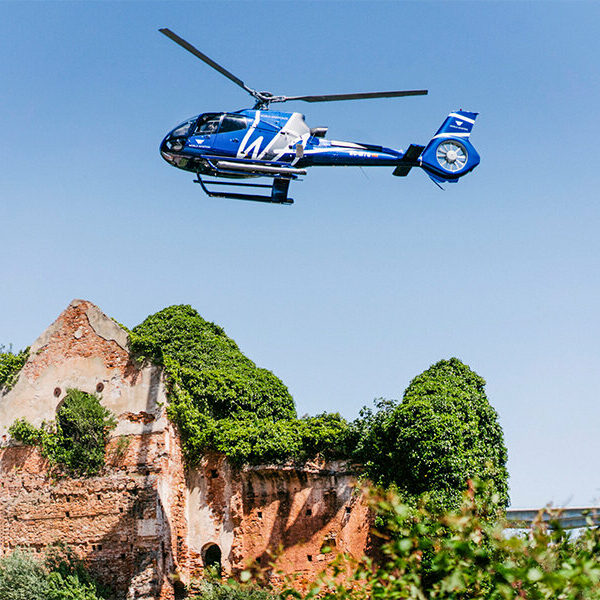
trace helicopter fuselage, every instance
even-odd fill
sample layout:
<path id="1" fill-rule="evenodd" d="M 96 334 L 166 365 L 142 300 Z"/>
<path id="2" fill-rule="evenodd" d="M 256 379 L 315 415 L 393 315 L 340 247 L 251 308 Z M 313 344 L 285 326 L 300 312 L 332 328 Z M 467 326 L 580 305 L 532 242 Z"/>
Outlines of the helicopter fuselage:
<path id="1" fill-rule="evenodd" d="M 227 159 L 254 164 L 288 165 L 300 169 L 313 166 L 394 166 L 405 156 L 403 151 L 374 145 L 324 139 L 325 128 L 309 129 L 302 114 L 259 110 L 243 110 L 235 113 L 206 113 L 190 119 L 170 132 L 161 143 L 161 154 L 166 161 L 180 169 L 226 177 L 210 166 L 217 159 Z"/>
<path id="2" fill-rule="evenodd" d="M 469 138 L 477 113 L 458 111 L 450 113 L 427 146 L 411 144 L 406 151 L 370 144 L 325 139 L 326 128 L 309 128 L 300 112 L 288 113 L 257 109 L 248 109 L 230 113 L 205 113 L 189 119 L 172 130 L 163 140 L 160 147 L 161 155 L 170 165 L 197 174 L 196 180 L 209 196 L 216 196 L 288 204 L 293 201 L 286 196 L 290 181 L 306 174 L 306 168 L 316 166 L 382 166 L 394 167 L 393 175 L 403 177 L 414 167 L 421 167 L 436 184 L 454 182 L 474 169 L 479 163 L 479 155 L 470 143 Z M 244 193 L 211 190 L 205 185 L 271 188 L 271 194 L 267 196 L 251 195 Z M 234 183 L 240 180 L 260 177 L 273 178 L 272 184 L 252 183 Z M 200 176 L 221 177 L 221 181 L 207 181 Z"/>

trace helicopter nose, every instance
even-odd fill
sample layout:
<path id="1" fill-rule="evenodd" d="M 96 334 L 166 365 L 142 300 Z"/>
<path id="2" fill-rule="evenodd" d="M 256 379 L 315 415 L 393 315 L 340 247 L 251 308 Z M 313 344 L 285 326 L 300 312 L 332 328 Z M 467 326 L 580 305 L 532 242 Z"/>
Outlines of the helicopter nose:
<path id="1" fill-rule="evenodd" d="M 172 164 L 174 164 L 174 156 L 169 150 L 168 144 L 170 135 L 169 133 L 162 141 L 160 147 L 160 153 L 163 159 Z"/>
<path id="2" fill-rule="evenodd" d="M 161 156 L 170 164 L 177 165 L 177 160 L 178 154 L 183 148 L 185 144 L 185 139 L 178 136 L 176 138 L 171 131 L 161 142 L 160 149 Z"/>

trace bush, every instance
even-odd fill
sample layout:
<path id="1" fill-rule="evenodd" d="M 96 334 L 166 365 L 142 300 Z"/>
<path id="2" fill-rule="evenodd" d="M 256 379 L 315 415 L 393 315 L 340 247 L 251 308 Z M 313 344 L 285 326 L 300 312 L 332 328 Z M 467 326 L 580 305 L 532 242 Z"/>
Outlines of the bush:
<path id="1" fill-rule="evenodd" d="M 195 463 L 207 449 L 226 454 L 233 464 L 240 465 L 244 464 L 279 463 L 290 461 L 301 463 L 320 455 L 326 459 L 344 458 L 348 456 L 346 445 L 347 422 L 338 414 L 324 414 L 313 417 L 308 417 L 275 421 L 271 419 L 247 419 L 240 420 L 233 418 L 215 420 L 208 416 L 200 414 L 190 417 L 180 412 L 183 407 L 175 405 L 173 412 L 183 434 L 185 455 Z"/>
<path id="2" fill-rule="evenodd" d="M 269 371 L 258 368 L 218 326 L 205 320 L 189 305 L 168 307 L 149 317 L 131 331 L 130 346 L 141 360 L 150 359 L 164 367 L 169 398 L 168 415 L 180 430 L 186 460 L 193 465 L 208 449 L 224 453 L 235 464 L 295 461 L 300 462 L 320 455 L 327 459 L 346 458 L 362 464 L 365 474 L 375 483 L 383 486 L 396 485 L 406 498 L 416 498 L 427 491 L 433 505 L 443 508 L 458 505 L 468 479 L 474 477 L 493 481 L 501 505 L 508 502 L 506 452 L 497 416 L 484 393 L 485 381 L 456 358 L 439 362 L 413 380 L 405 392 L 402 403 L 380 400 L 375 411 L 365 409 L 351 426 L 336 413 L 297 419 L 293 400 L 284 384 Z"/>
<path id="3" fill-rule="evenodd" d="M 0 559 L 0 600 L 101 600 L 107 596 L 108 591 L 98 586 L 71 550 L 64 546 L 60 545 L 49 549 L 44 559 L 40 559 L 32 553 L 24 550 L 18 549 L 11 554 Z"/>
<path id="4" fill-rule="evenodd" d="M 42 564 L 36 559 L 32 553 L 17 549 L 11 554 L 0 559 L 0 600 L 47 600 L 47 574 Z"/>
<path id="5" fill-rule="evenodd" d="M 201 581 L 199 592 L 189 597 L 190 600 L 275 600 L 280 597 L 267 590 L 251 585 L 240 584 L 234 581 L 229 581 L 226 583 L 215 581 Z"/>
<path id="6" fill-rule="evenodd" d="M 44 564 L 49 573 L 47 579 L 47 600 L 98 600 L 110 596 L 110 591 L 96 582 L 91 576 L 81 561 L 70 547 L 60 542 L 46 549 Z"/>
<path id="7" fill-rule="evenodd" d="M 67 474 L 73 476 L 91 476 L 100 472 L 105 463 L 105 449 L 109 432 L 116 426 L 116 420 L 109 410 L 102 406 L 98 396 L 70 388 L 58 409 L 56 420 L 39 428 L 35 427 L 23 419 L 16 420 L 9 429 L 9 434 L 16 440 L 24 444 L 41 446 L 42 452 L 52 465 L 56 465 Z"/>
<path id="8" fill-rule="evenodd" d="M 246 357 L 220 327 L 205 320 L 190 306 L 172 306 L 152 315 L 132 330 L 130 337 L 131 349 L 142 359 L 147 358 L 164 366 L 169 394 L 168 415 L 178 426 L 182 436 L 184 452 L 189 463 L 197 462 L 206 450 L 224 452 L 235 464 L 294 461 L 304 461 L 321 453 L 326 458 L 346 456 L 345 443 L 346 421 L 336 414 L 297 419 L 293 400 L 284 384 L 269 371 L 258 367 Z"/>
<path id="9" fill-rule="evenodd" d="M 19 372 L 27 361 L 29 356 L 29 347 L 15 354 L 9 351 L 4 353 L 4 347 L 0 345 L 0 392 L 3 388 L 6 390 L 10 390 L 17 380 Z"/>
<path id="10" fill-rule="evenodd" d="M 353 457 L 363 464 L 367 474 L 374 483 L 384 486 L 394 485 L 408 498 L 416 498 L 427 492 L 433 505 L 441 509 L 455 508 L 459 505 L 468 480 L 476 477 L 491 482 L 500 504 L 505 507 L 508 502 L 508 474 L 506 468 L 507 453 L 496 412 L 489 403 L 484 391 L 485 381 L 456 358 L 438 362 L 412 381 L 406 390 L 401 403 L 382 400 L 377 403 L 379 411 L 363 410 L 359 419 L 353 424 L 352 433 L 356 449 Z"/>
<path id="11" fill-rule="evenodd" d="M 576 539 L 560 528 L 550 532 L 540 523 L 525 535 L 506 536 L 502 520 L 488 518 L 498 507 L 490 498 L 491 490 L 481 484 L 474 484 L 475 493 L 467 492 L 460 509 L 442 514 L 430 511 L 422 505 L 417 507 L 404 504 L 400 496 L 394 493 L 373 497 L 373 508 L 387 527 L 380 534 L 384 540 L 381 559 L 375 562 L 366 559 L 358 563 L 341 558 L 336 566 L 338 579 L 326 580 L 304 597 L 308 599 L 316 596 L 332 600 L 393 600 L 405 598 L 439 600 L 511 600 L 521 598 L 532 600 L 598 600 L 600 596 L 600 533 L 598 528 L 587 529 Z M 292 588 L 286 595 L 300 597 Z"/>

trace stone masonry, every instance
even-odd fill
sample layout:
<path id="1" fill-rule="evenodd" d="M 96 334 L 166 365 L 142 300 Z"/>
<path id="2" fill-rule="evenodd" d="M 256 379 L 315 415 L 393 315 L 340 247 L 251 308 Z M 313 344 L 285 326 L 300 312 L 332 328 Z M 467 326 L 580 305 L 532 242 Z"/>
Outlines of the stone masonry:
<path id="1" fill-rule="evenodd" d="M 114 588 L 119 599 L 173 599 L 177 580 L 186 583 L 201 575 L 208 562 L 220 562 L 225 573 L 237 574 L 252 562 L 266 568 L 274 561 L 278 572 L 295 573 L 304 581 L 311 579 L 340 551 L 362 556 L 369 543 L 369 514 L 352 472 L 344 462 L 306 464 L 301 467 L 264 465 L 234 469 L 223 455 L 207 454 L 198 467 L 185 468 L 177 432 L 166 416 L 167 399 L 162 370 L 153 364 L 138 364 L 129 353 L 127 332 L 88 301 L 74 300 L 50 327 L 31 345 L 30 357 L 11 391 L 0 391 L 0 557 L 19 547 L 28 547 L 38 552 L 58 541 L 69 544 L 99 578 Z M 70 387 L 100 394 L 103 404 L 117 416 L 118 423 L 107 448 L 107 467 L 100 476 L 88 478 L 56 478 L 36 448 L 15 445 L 6 431 L 18 417 L 37 425 L 53 419 L 62 398 Z M 326 555 L 320 551 L 325 545 L 332 550 Z"/>

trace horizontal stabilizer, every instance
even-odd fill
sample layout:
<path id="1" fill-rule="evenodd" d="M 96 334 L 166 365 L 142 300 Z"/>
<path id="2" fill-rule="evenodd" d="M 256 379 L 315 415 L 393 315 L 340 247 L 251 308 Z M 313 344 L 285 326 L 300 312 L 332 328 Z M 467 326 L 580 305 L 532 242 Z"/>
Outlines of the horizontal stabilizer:
<path id="1" fill-rule="evenodd" d="M 411 144 L 406 152 L 393 172 L 393 176 L 407 176 L 413 166 L 418 166 L 417 160 L 425 147 L 419 145 Z"/>

